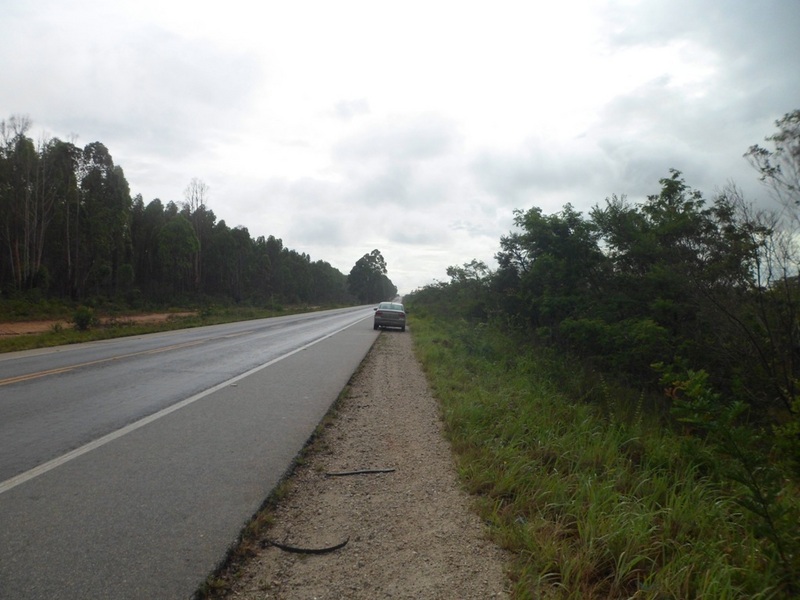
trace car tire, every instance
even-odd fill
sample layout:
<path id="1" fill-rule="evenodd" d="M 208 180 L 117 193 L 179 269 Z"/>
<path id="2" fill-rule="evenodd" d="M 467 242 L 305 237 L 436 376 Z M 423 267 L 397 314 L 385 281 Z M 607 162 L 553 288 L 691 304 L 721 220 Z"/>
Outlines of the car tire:
<path id="1" fill-rule="evenodd" d="M 379 328 L 380 327 L 376 324 L 374 324 L 373 327 L 374 330 L 378 330 Z"/>
<path id="2" fill-rule="evenodd" d="M 402 326 L 400 330 L 402 331 L 400 332 L 405 332 L 405 326 Z"/>

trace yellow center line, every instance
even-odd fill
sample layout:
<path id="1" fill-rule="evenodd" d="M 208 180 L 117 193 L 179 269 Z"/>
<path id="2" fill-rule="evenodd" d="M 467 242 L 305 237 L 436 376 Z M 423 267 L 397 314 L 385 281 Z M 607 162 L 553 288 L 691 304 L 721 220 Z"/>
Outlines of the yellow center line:
<path id="1" fill-rule="evenodd" d="M 6 385 L 38 378 L 70 371 L 82 365 L 77 365 L 73 366 L 65 367 L 55 369 L 8 378 L 0 380 L 0 386 Z"/>
<path id="2" fill-rule="evenodd" d="M 67 372 L 72 370 L 95 365 L 124 359 L 142 355 L 148 355 L 186 348 L 198 345 L 205 343 L 208 339 L 167 346 L 160 348 L 110 357 L 73 365 L 36 372 L 4 379 L 0 379 L 0 386 L 3 386 Z"/>

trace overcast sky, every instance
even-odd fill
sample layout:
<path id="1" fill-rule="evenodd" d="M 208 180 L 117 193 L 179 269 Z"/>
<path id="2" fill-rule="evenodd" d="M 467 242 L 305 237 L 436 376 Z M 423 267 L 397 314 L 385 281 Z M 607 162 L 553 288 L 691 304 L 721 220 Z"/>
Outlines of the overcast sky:
<path id="1" fill-rule="evenodd" d="M 548 215 L 569 202 L 584 213 L 614 193 L 638 202 L 659 189 L 658 181 L 673 167 L 708 198 L 734 181 L 753 202 L 768 197 L 742 154 L 775 131 L 774 120 L 800 107 L 800 0 L 647 0 L 471 1 L 227 0 L 223 2 L 155 0 L 0 0 L 0 119 L 27 114 L 40 134 L 86 143 L 101 141 L 124 171 L 133 195 L 182 203 L 187 185 L 195 176 L 209 186 L 208 207 L 231 227 L 246 226 L 252 237 L 275 235 L 288 247 L 326 261 L 347 274 L 358 258 L 377 247 L 387 261 L 390 279 L 404 292 L 446 277 L 446 267 L 478 259 L 492 264 L 501 236 L 512 229 L 513 210 L 540 206 Z"/>

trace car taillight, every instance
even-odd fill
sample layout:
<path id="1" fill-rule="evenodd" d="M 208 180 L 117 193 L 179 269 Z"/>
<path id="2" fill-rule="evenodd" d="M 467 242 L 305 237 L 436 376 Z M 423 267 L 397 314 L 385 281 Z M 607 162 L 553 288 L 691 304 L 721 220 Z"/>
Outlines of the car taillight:
<path id="1" fill-rule="evenodd" d="M 376 316 L 382 316 L 382 312 L 381 311 L 377 311 L 376 314 Z"/>

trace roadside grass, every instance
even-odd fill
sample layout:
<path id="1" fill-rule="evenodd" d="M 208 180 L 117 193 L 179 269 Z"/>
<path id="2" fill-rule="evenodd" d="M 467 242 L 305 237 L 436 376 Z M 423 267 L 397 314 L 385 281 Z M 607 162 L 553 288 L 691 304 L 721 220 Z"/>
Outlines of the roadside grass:
<path id="1" fill-rule="evenodd" d="M 494 541 L 515 556 L 509 570 L 515 599 L 668 598 L 781 598 L 780 574 L 769 543 L 754 536 L 755 522 L 735 501 L 736 490 L 716 478 L 713 462 L 702 442 L 669 432 L 638 402 L 618 402 L 610 395 L 625 393 L 585 374 L 559 357 L 521 343 L 491 326 L 439 321 L 413 313 L 410 323 L 417 353 L 440 404 L 465 488 L 471 493 Z"/>
<path id="2" fill-rule="evenodd" d="M 265 309 L 250 307 L 207 307 L 199 310 L 187 309 L 177 309 L 154 311 L 161 313 L 174 313 L 164 321 L 139 323 L 133 320 L 133 314 L 126 313 L 118 314 L 114 313 L 102 314 L 87 328 L 82 330 L 73 326 L 74 315 L 67 316 L 62 313 L 49 315 L 37 314 L 27 315 L 27 320 L 55 320 L 59 322 L 47 331 L 41 333 L 0 337 L 0 353 L 49 347 L 167 331 L 248 320 L 295 314 L 336 307 L 319 307 L 291 306 L 286 308 L 272 309 Z"/>

